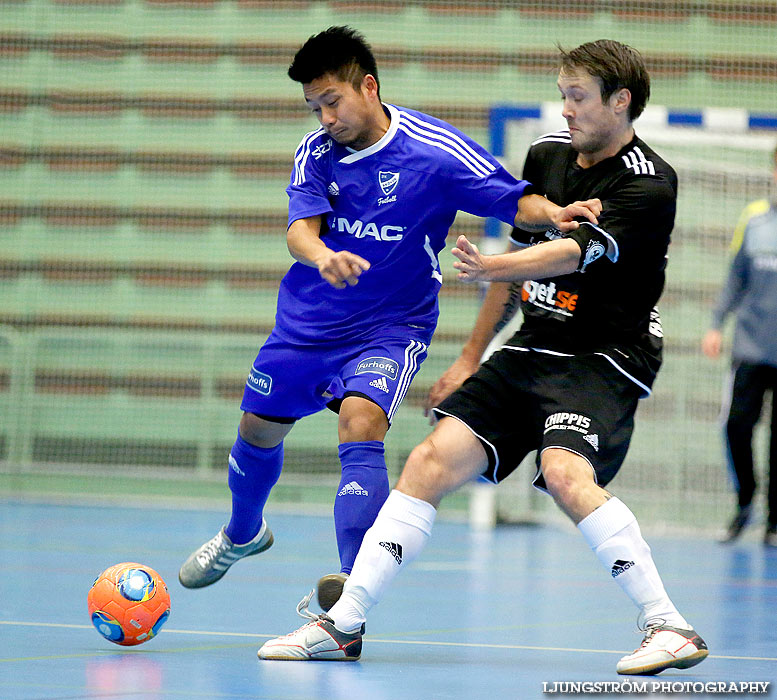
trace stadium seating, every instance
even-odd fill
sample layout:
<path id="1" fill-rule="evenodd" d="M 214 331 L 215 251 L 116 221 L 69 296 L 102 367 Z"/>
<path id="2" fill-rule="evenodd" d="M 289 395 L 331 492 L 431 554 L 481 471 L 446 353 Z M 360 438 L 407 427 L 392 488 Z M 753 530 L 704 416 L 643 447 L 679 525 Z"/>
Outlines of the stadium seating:
<path id="1" fill-rule="evenodd" d="M 307 36 L 331 24 L 348 22 L 368 33 L 379 61 L 384 100 L 420 108 L 447 120 L 487 145 L 489 107 L 501 102 L 534 104 L 555 99 L 556 44 L 614 35 L 641 48 L 654 75 L 653 103 L 671 107 L 742 106 L 768 113 L 777 103 L 776 6 L 773 2 L 638 0 L 632 2 L 503 0 L 385 2 L 282 0 L 5 0 L 0 17 L 0 412 L 14 420 L 0 422 L 0 461 L 159 465 L 193 468 L 202 474 L 221 468 L 238 418 L 237 404 L 248 365 L 272 326 L 277 282 L 291 261 L 285 246 L 285 192 L 294 150 L 302 135 L 317 126 L 285 72 L 292 53 Z M 700 369 L 696 343 L 724 269 L 726 245 L 745 192 L 731 194 L 720 221 L 699 231 L 694 215 L 710 195 L 705 183 L 690 183 L 673 246 L 663 307 L 672 362 L 664 368 L 656 397 L 641 410 L 645 421 L 634 450 L 637 463 L 649 454 L 671 462 L 677 442 L 666 439 L 666 428 L 682 418 L 703 445 L 699 470 L 717 468 L 718 447 L 705 437 L 713 426 L 719 376 Z M 441 322 L 430 356 L 390 434 L 393 469 L 427 429 L 417 412 L 427 387 L 454 357 L 477 309 L 479 290 L 455 283 L 446 257 Z M 295 432 L 289 455 L 290 468 L 309 471 L 336 462 L 331 417 L 323 413 Z M 460 216 L 453 231 L 477 238 L 483 224 L 472 217 Z M 637 483 L 645 474 L 636 468 L 628 478 Z M 470 29 L 477 29 L 478 42 L 467 41 Z M 701 280 L 690 291 L 682 279 Z M 321 459 L 322 444 L 332 453 Z"/>

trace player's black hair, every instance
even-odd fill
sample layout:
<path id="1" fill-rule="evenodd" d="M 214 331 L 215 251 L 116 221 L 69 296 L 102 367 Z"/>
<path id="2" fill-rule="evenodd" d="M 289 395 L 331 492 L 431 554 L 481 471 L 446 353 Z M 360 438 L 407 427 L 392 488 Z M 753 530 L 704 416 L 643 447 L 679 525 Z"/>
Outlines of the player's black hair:
<path id="1" fill-rule="evenodd" d="M 350 82 L 357 91 L 367 73 L 372 75 L 378 84 L 379 93 L 379 82 L 376 62 L 370 46 L 359 32 L 347 26 L 333 26 L 318 34 L 311 36 L 297 52 L 288 70 L 289 77 L 293 80 L 304 84 L 331 73 L 341 80 Z"/>
<path id="2" fill-rule="evenodd" d="M 627 88 L 631 94 L 631 102 L 629 108 L 629 121 L 635 121 L 644 110 L 650 95 L 650 78 L 643 58 L 637 50 L 629 46 L 613 40 L 599 40 L 585 43 L 570 51 L 566 51 L 559 46 L 562 72 L 581 68 L 600 81 L 602 99 L 605 103 L 618 89 Z"/>

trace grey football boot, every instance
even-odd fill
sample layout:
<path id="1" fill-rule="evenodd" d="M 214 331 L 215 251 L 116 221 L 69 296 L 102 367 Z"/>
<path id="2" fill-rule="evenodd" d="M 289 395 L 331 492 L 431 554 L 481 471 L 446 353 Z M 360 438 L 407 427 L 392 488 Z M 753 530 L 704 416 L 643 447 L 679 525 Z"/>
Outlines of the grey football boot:
<path id="1" fill-rule="evenodd" d="M 221 529 L 217 535 L 203 545 L 190 555 L 181 567 L 179 573 L 179 581 L 185 588 L 200 588 L 208 586 L 218 581 L 224 576 L 231 565 L 242 558 L 260 553 L 270 548 L 274 541 L 272 532 L 263 519 L 261 529 L 252 540 L 244 544 L 234 544 L 225 533 L 225 528 Z"/>

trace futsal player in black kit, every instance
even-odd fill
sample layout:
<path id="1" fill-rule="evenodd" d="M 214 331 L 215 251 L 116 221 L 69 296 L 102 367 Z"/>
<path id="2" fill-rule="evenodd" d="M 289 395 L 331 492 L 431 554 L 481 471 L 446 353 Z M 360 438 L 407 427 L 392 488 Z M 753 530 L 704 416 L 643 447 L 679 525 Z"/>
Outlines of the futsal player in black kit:
<path id="1" fill-rule="evenodd" d="M 340 600 L 323 616 L 307 612 L 305 600 L 299 610 L 315 620 L 288 636 L 266 642 L 258 654 L 263 658 L 354 660 L 361 654 L 363 623 L 394 577 L 420 553 L 430 534 L 437 507 L 443 497 L 480 474 L 497 483 L 507 477 L 530 451 L 538 450 L 534 485 L 548 493 L 575 524 L 608 573 L 637 606 L 644 639 L 638 650 L 617 662 L 618 674 L 656 674 L 668 668 L 688 668 L 701 662 L 708 654 L 707 646 L 669 599 L 632 511 L 604 488 L 621 467 L 631 438 L 637 402 L 648 395 L 661 362 L 662 330 L 656 305 L 664 285 L 666 258 L 676 211 L 677 181 L 675 171 L 635 134 L 632 123 L 644 109 L 650 90 L 649 76 L 639 53 L 617 41 L 590 42 L 568 52 L 562 50 L 558 85 L 568 129 L 540 137 L 530 148 L 523 175 L 541 194 L 562 205 L 576 200 L 593 202 L 598 224 L 582 221 L 578 229 L 564 234 L 554 229 L 513 230 L 511 252 L 486 257 L 462 235 L 453 250 L 460 280 L 492 282 L 475 327 L 460 357 L 431 390 L 430 402 L 438 422 L 432 434 L 411 452 L 400 479 L 365 538 Z M 478 369 L 479 361 L 488 343 L 514 312 L 519 302 L 525 318 L 519 331 Z"/>

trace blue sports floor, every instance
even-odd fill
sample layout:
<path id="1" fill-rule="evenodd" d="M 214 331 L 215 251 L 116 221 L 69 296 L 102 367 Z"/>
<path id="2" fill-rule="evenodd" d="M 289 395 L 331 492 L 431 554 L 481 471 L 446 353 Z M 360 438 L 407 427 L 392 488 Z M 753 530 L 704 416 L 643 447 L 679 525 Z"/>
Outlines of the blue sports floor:
<path id="1" fill-rule="evenodd" d="M 219 584 L 198 591 L 184 590 L 177 581 L 177 567 L 193 548 L 213 535 L 221 524 L 218 512 L 38 504 L 0 500 L 0 699 L 143 698 L 318 700 L 466 699 L 517 700 L 554 697 L 542 691 L 558 681 L 623 681 L 614 671 L 616 660 L 639 644 L 635 610 L 572 528 L 501 528 L 490 534 L 474 534 L 464 525 L 438 521 L 430 545 L 370 616 L 362 659 L 356 663 L 258 661 L 256 651 L 265 639 L 290 631 L 304 622 L 295 613 L 296 603 L 337 560 L 331 518 L 267 513 L 277 541 L 269 552 L 237 563 Z M 777 550 L 765 550 L 754 534 L 728 548 L 707 540 L 651 538 L 651 547 L 672 598 L 709 644 L 712 653 L 704 663 L 687 671 L 670 671 L 647 681 L 736 682 L 777 680 Z M 115 646 L 101 638 L 91 625 L 86 607 L 87 593 L 95 576 L 112 563 L 135 560 L 151 565 L 166 579 L 172 598 L 172 615 L 158 637 L 134 649 Z M 691 693 L 677 693 L 652 697 L 691 697 Z M 721 697 L 697 692 L 692 697 Z"/>

